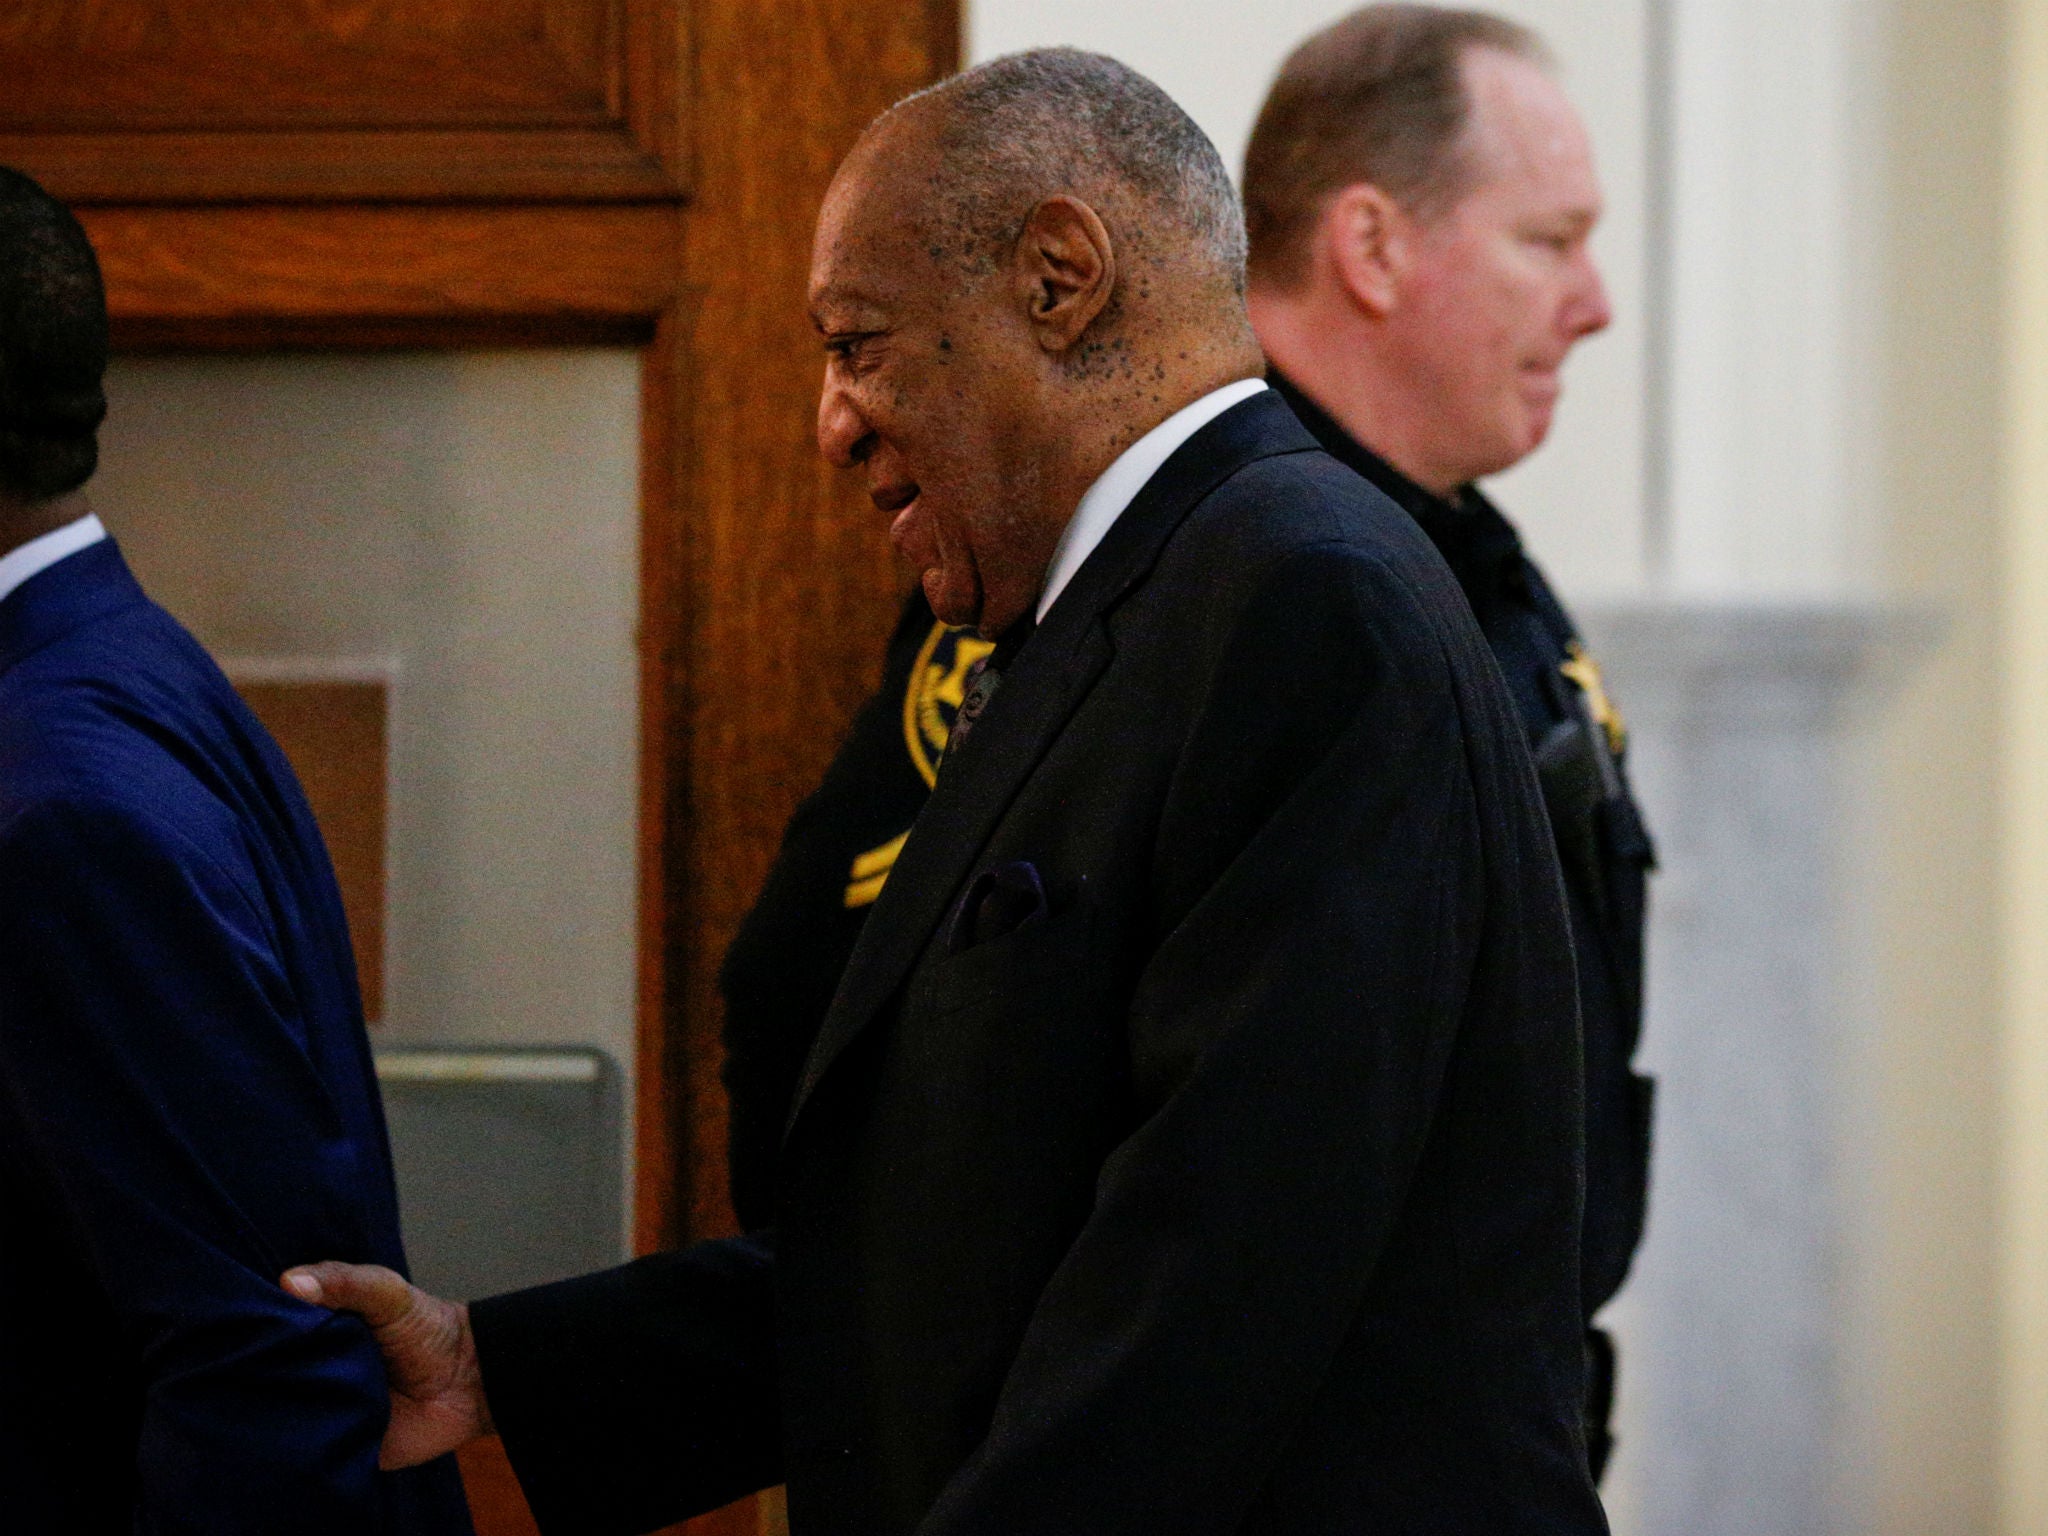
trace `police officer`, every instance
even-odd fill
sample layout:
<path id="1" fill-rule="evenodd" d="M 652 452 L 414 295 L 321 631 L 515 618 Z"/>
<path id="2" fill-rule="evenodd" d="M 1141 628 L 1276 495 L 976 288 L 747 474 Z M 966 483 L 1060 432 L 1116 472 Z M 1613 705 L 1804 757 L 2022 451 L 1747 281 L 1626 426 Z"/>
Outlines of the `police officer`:
<path id="1" fill-rule="evenodd" d="M 939 624 L 920 591 L 910 597 L 888 646 L 882 688 L 863 708 L 819 789 L 794 812 L 765 886 L 727 952 L 719 977 L 725 1005 L 725 1081 L 729 1098 L 729 1167 L 733 1208 L 750 1231 L 773 1220 L 775 1171 L 784 1123 L 798 1076 L 862 927 L 931 788 L 972 668 L 994 648 L 970 632 Z"/>
<path id="2" fill-rule="evenodd" d="M 1324 447 L 1404 506 L 1437 545 L 1470 601 L 1523 715 L 1559 849 L 1574 930 L 1585 1046 L 1587 1138 L 1581 1293 L 1589 1350 L 1588 1451 L 1596 1477 L 1607 1461 L 1614 1364 L 1611 1342 L 1590 1321 L 1622 1284 L 1643 1229 L 1652 1085 L 1631 1068 L 1640 1025 L 1645 879 L 1653 853 L 1624 773 L 1625 732 L 1592 658 L 1513 528 L 1473 482 L 1522 460 L 1546 438 L 1567 352 L 1611 317 L 1588 241 L 1602 207 L 1586 135 L 1534 34 L 1497 16 L 1417 5 L 1368 5 L 1304 42 L 1288 60 L 1268 95 L 1248 148 L 1243 181 L 1251 243 L 1251 311 L 1276 384 Z"/>

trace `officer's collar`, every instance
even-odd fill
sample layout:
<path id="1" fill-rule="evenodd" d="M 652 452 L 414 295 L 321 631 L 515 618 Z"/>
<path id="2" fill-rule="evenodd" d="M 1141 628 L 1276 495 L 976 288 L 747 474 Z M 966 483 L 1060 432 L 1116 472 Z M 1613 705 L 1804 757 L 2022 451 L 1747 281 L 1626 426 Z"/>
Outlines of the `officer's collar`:
<path id="1" fill-rule="evenodd" d="M 1519 594 L 1525 587 L 1522 547 L 1518 535 L 1499 510 L 1470 483 L 1447 499 L 1422 487 L 1358 440 L 1277 368 L 1270 368 L 1267 378 L 1326 451 L 1358 473 L 1411 515 L 1442 554 L 1476 608 L 1493 598 Z"/>

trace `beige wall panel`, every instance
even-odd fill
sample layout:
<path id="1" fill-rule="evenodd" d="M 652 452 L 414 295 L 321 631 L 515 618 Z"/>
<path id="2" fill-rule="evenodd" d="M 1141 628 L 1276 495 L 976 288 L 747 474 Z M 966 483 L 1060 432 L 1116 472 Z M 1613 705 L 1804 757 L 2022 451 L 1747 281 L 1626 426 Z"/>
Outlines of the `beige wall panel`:
<path id="1" fill-rule="evenodd" d="M 1845 1102 L 1842 1113 L 1862 1124 L 1873 1195 L 1863 1261 L 1843 1299 L 1863 1309 L 1849 1408 L 1870 1421 L 1867 1508 L 1878 1536 L 1972 1536 L 1993 1530 L 1996 1484 L 1998 1342 L 1995 1327 L 1998 1156 L 1997 861 L 1998 355 L 1999 106 L 1995 91 L 2001 32 L 1998 0 L 1900 0 L 1886 73 L 1885 204 L 1881 409 L 1874 477 L 1882 490 L 1881 584 L 1897 599 L 1937 616 L 1942 638 L 1887 697 L 1877 726 L 1870 801 L 1856 843 L 1870 901 L 1874 1038 L 1860 1064 L 1868 1103 Z"/>
<path id="2" fill-rule="evenodd" d="M 608 1051 L 630 1078 L 633 1062 L 636 739 L 635 678 L 638 372 L 633 352 L 608 351 L 122 359 L 112 370 L 104 468 L 93 488 L 95 502 L 151 590 L 220 656 L 388 662 L 393 666 L 388 930 L 383 1043 L 593 1044 Z"/>
<path id="3" fill-rule="evenodd" d="M 2005 342 L 2005 518 L 2003 723 L 2006 733 L 2004 825 L 2005 971 L 2004 1127 L 2007 1133 L 2001 1309 L 2003 1359 L 2002 1530 L 2009 1536 L 2031 1536 L 2048 1528 L 2048 2 L 2014 0 L 2009 9 L 2006 216 L 2007 328 Z"/>

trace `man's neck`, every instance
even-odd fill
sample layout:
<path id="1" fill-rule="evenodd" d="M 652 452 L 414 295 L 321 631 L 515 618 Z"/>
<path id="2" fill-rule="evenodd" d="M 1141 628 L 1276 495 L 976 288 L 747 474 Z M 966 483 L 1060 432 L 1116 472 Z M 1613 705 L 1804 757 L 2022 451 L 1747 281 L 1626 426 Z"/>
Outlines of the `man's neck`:
<path id="1" fill-rule="evenodd" d="M 87 515 L 91 509 L 84 492 L 72 492 L 62 496 L 35 502 L 26 502 L 0 494 L 0 557 Z"/>
<path id="2" fill-rule="evenodd" d="M 984 609 L 977 630 L 991 640 L 1038 605 L 1048 567 L 1085 495 L 1131 447 L 1178 412 L 1233 381 L 1262 376 L 1264 363 L 1247 330 L 1241 343 L 1219 345 L 1210 340 L 1191 337 L 1152 349 L 1174 363 L 1160 365 L 1156 383 L 1131 402 L 1129 389 L 1104 388 L 1098 404 L 1065 398 L 1047 413 L 1047 428 L 1032 435 L 1043 444 L 1031 463 L 1039 487 L 1033 499 L 1042 512 L 1036 544 L 1020 549 L 1020 567 L 996 592 L 984 587 Z"/>
<path id="3" fill-rule="evenodd" d="M 1105 395 L 1098 408 L 1070 408 L 1062 415 L 1079 424 L 1069 438 L 1073 448 L 1058 502 L 1064 510 L 1053 533 L 1056 540 L 1091 488 L 1137 443 L 1183 410 L 1225 386 L 1243 379 L 1264 377 L 1264 357 L 1254 347 L 1204 353 L 1190 346 L 1180 353 L 1187 360 L 1176 367 L 1161 367 L 1155 386 L 1133 393 L 1127 384 Z"/>
<path id="4" fill-rule="evenodd" d="M 1425 423 L 1416 421 L 1409 391 L 1382 366 L 1366 321 L 1348 305 L 1325 300 L 1312 289 L 1299 296 L 1254 289 L 1249 301 L 1261 345 L 1272 364 L 1358 442 L 1415 484 L 1441 499 L 1454 500 L 1466 481 L 1435 463 L 1424 442 Z"/>

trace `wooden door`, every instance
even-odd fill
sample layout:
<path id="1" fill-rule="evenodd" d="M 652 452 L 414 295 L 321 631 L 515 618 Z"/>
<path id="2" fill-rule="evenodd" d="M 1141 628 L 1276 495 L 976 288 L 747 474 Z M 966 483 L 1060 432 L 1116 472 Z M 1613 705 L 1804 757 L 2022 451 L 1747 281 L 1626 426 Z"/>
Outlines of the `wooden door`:
<path id="1" fill-rule="evenodd" d="M 811 437 L 820 359 L 802 316 L 810 221 L 835 163 L 874 112 L 956 67 L 959 0 L 243 0 L 177 7 L 159 0 L 27 0 L 0 13 L 0 155 L 76 206 L 101 254 L 117 346 L 130 351 L 633 343 L 643 350 L 636 1244 L 643 1250 L 729 1231 L 714 968 L 761 879 L 792 804 L 818 777 L 874 674 L 899 591 L 883 528 L 856 489 L 818 461 Z M 465 1459 L 485 1536 L 532 1529 L 502 1460 L 486 1452 Z M 745 1505 L 692 1524 L 700 1532 L 752 1531 L 772 1518 Z"/>

